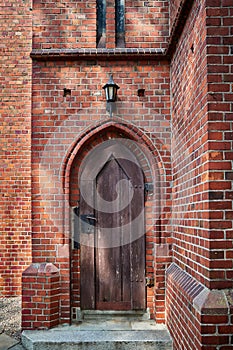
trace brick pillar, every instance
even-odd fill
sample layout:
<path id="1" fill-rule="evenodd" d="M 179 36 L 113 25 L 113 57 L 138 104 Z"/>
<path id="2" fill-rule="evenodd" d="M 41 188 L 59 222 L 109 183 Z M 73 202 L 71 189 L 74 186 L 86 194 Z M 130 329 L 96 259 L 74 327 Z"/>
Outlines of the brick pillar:
<path id="1" fill-rule="evenodd" d="M 22 279 L 22 330 L 31 329 L 45 329 L 53 327 L 59 324 L 59 314 L 60 292 L 60 276 L 58 268 L 51 263 L 34 264 L 33 263 L 23 272 Z"/>
<path id="2" fill-rule="evenodd" d="M 110 49 L 115 48 L 115 1 L 113 0 L 107 0 L 106 15 L 106 48 Z"/>
<path id="3" fill-rule="evenodd" d="M 155 247 L 155 251 L 154 272 L 155 270 L 154 279 L 154 316 L 157 323 L 164 323 L 165 321 L 165 290 L 166 276 L 165 274 L 168 267 L 171 263 L 171 256 L 168 254 L 170 253 L 169 246 L 168 244 L 156 244 Z"/>

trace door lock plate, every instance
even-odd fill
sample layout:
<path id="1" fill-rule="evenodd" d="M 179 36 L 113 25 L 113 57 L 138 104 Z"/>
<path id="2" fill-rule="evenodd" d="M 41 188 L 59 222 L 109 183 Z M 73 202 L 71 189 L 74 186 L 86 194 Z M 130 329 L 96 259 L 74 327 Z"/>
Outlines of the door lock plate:
<path id="1" fill-rule="evenodd" d="M 81 233 L 85 233 L 90 234 L 94 233 L 95 224 L 96 222 L 96 218 L 92 216 L 94 215 L 88 214 L 82 214 L 84 215 L 80 215 L 81 227 Z"/>

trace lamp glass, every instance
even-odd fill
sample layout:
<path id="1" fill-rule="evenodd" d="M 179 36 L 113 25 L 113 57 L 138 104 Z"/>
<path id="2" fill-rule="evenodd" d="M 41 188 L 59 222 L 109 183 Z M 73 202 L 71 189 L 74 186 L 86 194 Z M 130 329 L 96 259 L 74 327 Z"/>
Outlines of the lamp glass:
<path id="1" fill-rule="evenodd" d="M 117 95 L 117 91 L 119 88 L 119 86 L 118 85 L 114 83 L 112 76 L 110 76 L 110 78 L 107 84 L 104 85 L 103 88 L 105 90 L 106 100 L 108 102 L 115 102 L 116 100 Z"/>

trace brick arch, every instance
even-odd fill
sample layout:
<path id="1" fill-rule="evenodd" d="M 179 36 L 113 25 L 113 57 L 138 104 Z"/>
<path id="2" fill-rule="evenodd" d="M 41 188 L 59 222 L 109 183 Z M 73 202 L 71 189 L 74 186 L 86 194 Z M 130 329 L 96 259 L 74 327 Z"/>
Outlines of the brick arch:
<path id="1" fill-rule="evenodd" d="M 69 182 L 69 200 L 70 206 L 74 206 L 78 199 L 78 193 L 73 189 L 78 187 L 78 183 L 79 173 L 80 167 L 85 157 L 96 147 L 109 140 L 114 139 L 121 139 L 123 144 L 133 153 L 143 171 L 146 182 L 151 183 L 153 182 L 153 171 L 150 163 L 145 155 L 141 150 L 140 145 L 138 145 L 136 141 L 132 143 L 133 139 L 129 139 L 129 135 L 117 129 L 110 126 L 103 134 L 101 130 L 101 132 L 90 137 L 79 150 L 76 154 L 74 158 L 70 169 Z"/>
<path id="2" fill-rule="evenodd" d="M 117 120 L 108 120 L 103 122 L 94 124 L 83 132 L 74 142 L 70 147 L 64 160 L 62 170 L 63 186 L 65 194 L 69 188 L 69 183 L 70 173 L 72 166 L 74 160 L 78 153 L 81 154 L 83 149 L 90 145 L 96 146 L 98 141 L 104 141 L 114 136 L 117 137 L 129 138 L 129 139 L 139 143 L 140 145 L 144 145 L 148 158 L 151 164 L 151 168 L 157 167 L 158 176 L 162 178 L 166 176 L 166 169 L 164 164 L 163 157 L 160 151 L 163 150 L 163 146 L 162 142 L 152 135 L 153 141 L 149 138 L 143 130 L 139 128 L 132 124 L 121 122 Z"/>
<path id="3" fill-rule="evenodd" d="M 167 231 L 164 230 L 167 214 L 170 208 L 166 202 L 170 195 L 170 189 L 166 187 L 169 180 L 168 152 L 165 146 L 156 138 L 156 134 L 151 134 L 150 139 L 145 132 L 134 125 L 117 120 L 109 120 L 94 125 L 83 132 L 71 146 L 63 164 L 63 177 L 64 191 L 67 203 L 72 207 L 76 206 L 79 198 L 78 177 L 80 166 L 85 156 L 96 146 L 109 139 L 120 138 L 131 141 L 135 141 L 135 144 L 129 142 L 129 148 L 139 161 L 145 176 L 145 182 L 154 183 L 154 194 L 147 196 L 145 205 L 146 209 L 146 235 L 147 277 L 154 277 L 156 282 L 158 277 L 157 288 L 153 290 L 152 288 L 147 290 L 147 305 L 150 309 L 152 316 L 156 318 L 156 314 L 155 309 L 162 311 L 164 310 L 164 305 L 161 306 L 161 297 L 165 289 L 160 290 L 160 286 L 165 282 L 164 268 L 159 269 L 159 266 L 163 266 L 159 258 L 157 263 L 157 256 L 154 256 L 154 245 L 160 245 L 167 242 Z M 80 296 L 78 281 L 79 277 L 79 273 L 71 265 L 72 287 L 73 293 Z M 80 307 L 80 300 L 72 298 L 72 313 L 75 318 L 77 308 Z M 71 262 L 75 261 L 76 267 L 79 260 L 78 252 L 71 249 Z M 155 272 L 155 266 L 158 266 L 157 271 Z M 165 258 L 163 254 L 163 263 L 165 262 Z M 67 218 L 70 213 L 67 212 Z M 143 147 L 143 152 L 140 151 Z"/>
<path id="4" fill-rule="evenodd" d="M 153 216 L 156 216 L 156 223 L 153 223 L 157 243 L 166 242 L 169 235 L 164 228 L 170 218 L 171 204 L 170 198 L 171 196 L 171 190 L 168 186 L 171 174 L 170 153 L 160 140 L 156 137 L 156 133 L 152 133 L 149 138 L 145 131 L 132 124 L 119 120 L 109 119 L 100 123 L 97 122 L 84 131 L 70 147 L 63 163 L 62 173 L 64 197 L 66 203 L 74 204 L 78 197 L 78 193 L 74 194 L 70 191 L 72 180 L 78 177 L 78 168 L 83 158 L 92 148 L 105 141 L 111 138 L 125 138 L 134 141 L 144 149 L 144 155 L 141 159 L 138 154 L 138 158 L 145 176 L 145 181 L 149 183 L 153 182 L 152 177 L 154 180 L 154 196 L 149 200 L 154 201 L 156 209 Z M 69 230 L 69 215 L 67 211 L 65 215 L 66 226 Z M 131 151 L 135 154 L 135 150 Z"/>

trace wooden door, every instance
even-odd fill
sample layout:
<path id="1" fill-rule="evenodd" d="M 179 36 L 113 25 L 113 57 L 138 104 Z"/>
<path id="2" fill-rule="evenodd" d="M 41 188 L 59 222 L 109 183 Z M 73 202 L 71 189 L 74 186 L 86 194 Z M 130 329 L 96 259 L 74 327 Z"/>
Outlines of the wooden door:
<path id="1" fill-rule="evenodd" d="M 145 248 L 144 225 L 144 183 L 142 171 L 138 165 L 134 162 L 112 156 L 100 168 L 93 181 L 84 180 L 87 187 L 92 189 L 92 195 L 93 209 L 82 197 L 80 201 L 80 208 L 81 218 L 93 218 L 89 232 L 81 232 L 81 253 L 81 309 L 115 310 L 141 310 L 146 308 L 145 297 Z M 85 245 L 86 238 L 92 244 Z"/>

